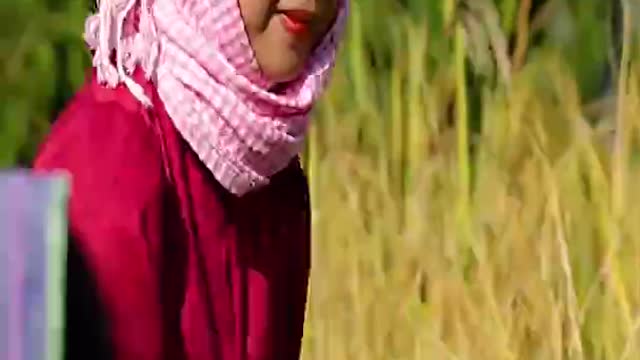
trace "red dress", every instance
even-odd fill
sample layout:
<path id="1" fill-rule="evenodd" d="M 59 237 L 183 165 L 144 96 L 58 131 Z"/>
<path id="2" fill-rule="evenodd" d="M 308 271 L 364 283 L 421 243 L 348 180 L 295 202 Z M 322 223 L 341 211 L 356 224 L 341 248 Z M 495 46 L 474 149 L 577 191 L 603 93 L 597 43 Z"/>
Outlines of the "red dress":
<path id="1" fill-rule="evenodd" d="M 310 264 L 310 214 L 307 180 L 296 159 L 266 187 L 239 199 L 220 186 L 175 129 L 152 85 L 144 85 L 155 103 L 152 109 L 144 109 L 123 86 L 113 90 L 100 87 L 93 75 L 56 121 L 33 166 L 38 170 L 65 169 L 73 175 L 69 215 L 70 243 L 68 264 L 67 339 L 67 359 L 160 360 L 291 360 L 299 358 Z"/>

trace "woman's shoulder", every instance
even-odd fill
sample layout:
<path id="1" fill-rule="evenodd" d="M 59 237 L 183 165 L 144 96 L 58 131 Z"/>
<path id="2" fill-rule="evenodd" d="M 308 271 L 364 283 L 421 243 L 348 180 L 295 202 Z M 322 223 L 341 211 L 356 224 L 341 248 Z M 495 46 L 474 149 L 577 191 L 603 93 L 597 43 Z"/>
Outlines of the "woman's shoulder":
<path id="1" fill-rule="evenodd" d="M 165 174 L 162 155 L 161 140 L 153 124 L 152 115 L 123 87 L 112 89 L 101 87 L 93 76 L 76 94 L 53 124 L 49 134 L 41 145 L 33 165 L 35 170 L 65 170 L 72 176 L 73 188 L 92 186 L 98 191 L 116 190 L 124 196 L 140 193 L 135 195 L 149 196 L 163 185 Z"/>

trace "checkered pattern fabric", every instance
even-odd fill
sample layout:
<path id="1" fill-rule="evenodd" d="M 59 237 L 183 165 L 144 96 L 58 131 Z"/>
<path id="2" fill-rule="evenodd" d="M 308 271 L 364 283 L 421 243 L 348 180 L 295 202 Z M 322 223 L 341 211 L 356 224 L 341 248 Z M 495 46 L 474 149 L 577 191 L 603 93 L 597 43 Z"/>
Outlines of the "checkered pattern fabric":
<path id="1" fill-rule="evenodd" d="M 160 98 L 178 130 L 219 182 L 232 193 L 240 196 L 268 184 L 270 177 L 284 168 L 301 150 L 308 127 L 310 111 L 327 84 L 336 56 L 337 46 L 344 29 L 348 10 L 348 0 L 340 0 L 338 16 L 334 25 L 315 50 L 302 75 L 277 94 L 268 90 L 273 86 L 261 73 L 246 33 L 237 0 L 154 0 L 101 0 L 98 13 L 87 20 L 85 36 L 89 45 L 94 51 L 94 62 L 99 80 L 111 87 L 123 82 L 138 99 L 147 105 L 151 104 L 139 85 L 128 76 L 135 66 L 141 65 L 149 77 L 155 82 Z M 116 50 L 116 66 L 108 56 Z"/>

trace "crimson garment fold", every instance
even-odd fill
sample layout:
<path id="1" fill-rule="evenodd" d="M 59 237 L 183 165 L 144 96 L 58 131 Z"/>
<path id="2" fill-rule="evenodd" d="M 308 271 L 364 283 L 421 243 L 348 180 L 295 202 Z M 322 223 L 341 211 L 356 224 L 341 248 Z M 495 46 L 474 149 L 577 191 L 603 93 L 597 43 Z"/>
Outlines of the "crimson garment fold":
<path id="1" fill-rule="evenodd" d="M 166 111 L 154 85 L 144 81 L 142 71 L 135 73 L 153 107 L 144 107 L 123 84 L 110 89 L 100 85 L 95 72 L 54 124 L 51 133 L 41 147 L 34 166 L 37 171 L 65 170 L 72 176 L 69 209 L 70 234 L 68 359 L 101 359 L 130 360 L 293 360 L 299 357 L 303 326 L 310 261 L 310 211 L 306 177 L 295 158 L 264 187 L 241 197 L 235 196 L 219 184 L 176 128 Z"/>

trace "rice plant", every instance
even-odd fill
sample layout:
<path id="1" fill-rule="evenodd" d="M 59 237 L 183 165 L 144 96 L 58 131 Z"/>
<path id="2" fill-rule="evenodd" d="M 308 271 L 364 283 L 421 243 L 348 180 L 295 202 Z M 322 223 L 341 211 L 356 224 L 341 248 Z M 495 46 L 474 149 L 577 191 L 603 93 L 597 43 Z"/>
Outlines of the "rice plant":
<path id="1" fill-rule="evenodd" d="M 640 173 L 634 155 L 637 147 L 638 67 L 635 62 L 631 23 L 632 9 L 625 3 L 624 49 L 619 60 L 616 104 L 595 116 L 587 113 L 592 99 L 609 90 L 600 88 L 607 72 L 593 70 L 607 63 L 613 33 L 608 23 L 575 26 L 568 35 L 562 29 L 550 30 L 537 46 L 533 34 L 524 40 L 516 31 L 535 31 L 527 18 L 517 14 L 527 2 L 475 2 L 448 4 L 441 2 L 440 38 L 434 39 L 433 14 L 421 19 L 400 15 L 387 30 L 389 59 L 386 69 L 365 56 L 378 57 L 375 46 L 383 37 L 368 38 L 364 27 L 364 6 L 356 2 L 348 44 L 332 88 L 319 110 L 307 154 L 313 192 L 315 253 L 304 359 L 633 359 L 638 357 L 640 285 L 635 274 L 640 263 L 640 235 L 637 224 L 639 192 L 632 186 Z M 612 10 L 596 2 L 576 3 L 556 1 L 546 22 L 553 25 L 557 14 L 572 14 L 575 23 L 594 21 L 598 15 Z M 601 42 L 595 49 L 573 44 L 581 30 L 593 34 L 590 41 Z M 513 27 L 505 17 L 505 8 L 513 12 Z M 584 76 L 583 69 L 592 69 L 592 76 Z"/>

